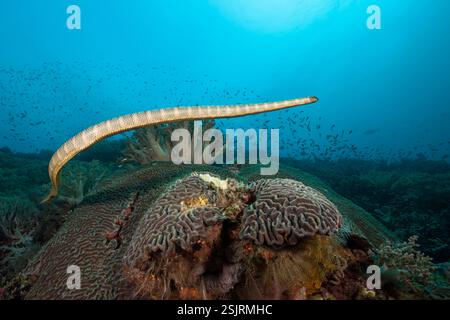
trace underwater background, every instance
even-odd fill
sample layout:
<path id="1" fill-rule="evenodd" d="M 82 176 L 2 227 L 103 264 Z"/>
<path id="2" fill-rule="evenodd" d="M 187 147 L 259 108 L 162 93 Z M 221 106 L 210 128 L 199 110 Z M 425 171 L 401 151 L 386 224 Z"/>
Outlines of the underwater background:
<path id="1" fill-rule="evenodd" d="M 218 105 L 267 102 L 316 95 L 320 101 L 313 105 L 254 116 L 215 121 L 216 128 L 279 128 L 281 163 L 316 177 L 337 193 L 363 209 L 393 234 L 392 238 L 401 243 L 416 235 L 421 252 L 433 259 L 435 284 L 442 290 L 432 298 L 448 298 L 450 266 L 450 162 L 450 115 L 448 89 L 450 81 L 449 2 L 445 0 L 315 0 L 261 0 L 149 1 L 89 0 L 65 1 L 0 0 L 0 230 L 0 287 L 5 286 L 60 229 L 73 209 L 82 204 L 83 198 L 76 186 L 63 185 L 61 199 L 51 206 L 39 204 L 49 189 L 47 166 L 51 156 L 61 144 L 82 130 L 101 121 L 129 113 L 175 106 Z M 110 139 L 81 154 L 63 175 L 65 181 L 83 176 L 91 179 L 81 187 L 81 193 L 90 193 L 103 178 L 147 162 L 137 160 L 132 164 L 124 163 L 134 143 L 142 142 L 138 133 L 128 133 Z M 68 30 L 66 8 L 73 4 L 81 7 L 81 30 Z M 374 4 L 381 8 L 381 30 L 370 30 L 366 25 L 368 7 Z"/>

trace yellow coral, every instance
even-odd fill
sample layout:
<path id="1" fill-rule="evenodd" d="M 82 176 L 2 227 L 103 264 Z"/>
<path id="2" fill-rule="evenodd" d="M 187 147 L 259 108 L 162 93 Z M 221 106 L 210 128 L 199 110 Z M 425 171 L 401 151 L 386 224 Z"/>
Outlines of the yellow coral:
<path id="1" fill-rule="evenodd" d="M 207 205 L 208 205 L 208 198 L 204 195 L 200 195 L 199 197 L 190 199 L 188 199 L 181 201 L 180 205 L 183 207 L 181 209 L 182 213 L 188 210 L 195 208 L 203 207 Z"/>
<path id="2" fill-rule="evenodd" d="M 361 294 L 363 297 L 372 298 L 376 297 L 376 292 L 374 290 L 370 290 L 366 288 L 362 288 L 361 290 Z"/>

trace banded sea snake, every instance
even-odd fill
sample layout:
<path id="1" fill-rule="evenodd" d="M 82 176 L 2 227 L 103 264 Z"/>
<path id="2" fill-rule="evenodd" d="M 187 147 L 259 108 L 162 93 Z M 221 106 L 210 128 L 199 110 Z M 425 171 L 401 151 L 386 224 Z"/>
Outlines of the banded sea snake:
<path id="1" fill-rule="evenodd" d="M 196 120 L 218 118 L 230 118 L 262 113 L 284 109 L 309 104 L 319 100 L 315 97 L 302 98 L 269 103 L 216 106 L 205 106 L 179 107 L 145 111 L 126 115 L 111 119 L 97 124 L 82 131 L 64 143 L 53 155 L 49 163 L 48 170 L 51 183 L 51 189 L 49 195 L 41 202 L 46 202 L 57 196 L 59 187 L 60 173 L 65 164 L 78 154 L 100 141 L 106 138 L 123 132 L 140 128 L 152 125 L 174 122 L 185 120 Z"/>

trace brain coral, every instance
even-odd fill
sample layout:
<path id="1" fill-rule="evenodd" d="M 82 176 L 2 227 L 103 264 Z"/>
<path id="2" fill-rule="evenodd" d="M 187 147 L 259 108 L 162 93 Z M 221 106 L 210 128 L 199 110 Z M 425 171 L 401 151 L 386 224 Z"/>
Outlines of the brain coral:
<path id="1" fill-rule="evenodd" d="M 217 198 L 217 194 L 214 188 L 210 188 L 209 184 L 198 176 L 189 176 L 189 177 L 179 180 L 165 193 L 156 201 L 154 206 L 147 211 L 136 230 L 136 236 L 132 240 L 125 256 L 125 260 L 132 265 L 139 261 L 146 261 L 152 253 L 161 252 L 165 255 L 173 253 L 177 246 L 184 250 L 189 251 L 194 244 L 206 236 L 206 231 L 207 227 L 213 225 L 221 220 L 221 211 L 214 204 Z"/>
<path id="2" fill-rule="evenodd" d="M 242 227 L 240 235 L 241 239 L 249 239 L 258 245 L 281 246 L 285 244 L 293 245 L 297 244 L 300 238 L 317 234 L 327 235 L 336 232 L 342 224 L 342 217 L 337 208 L 322 194 L 298 181 L 287 179 L 278 179 L 262 179 L 253 183 L 256 200 L 253 204 L 245 209 L 242 219 Z"/>
<path id="3" fill-rule="evenodd" d="M 241 205 L 237 205 L 242 194 L 238 183 L 233 179 L 222 180 L 209 174 L 195 174 L 178 180 L 162 194 L 144 214 L 132 238 L 124 257 L 124 274 L 128 281 L 131 296 L 135 297 L 157 299 L 195 299 L 218 298 L 228 293 L 238 281 L 241 270 L 240 265 L 227 260 L 224 255 L 227 243 L 224 238 L 228 231 L 225 222 L 235 218 L 241 210 Z"/>

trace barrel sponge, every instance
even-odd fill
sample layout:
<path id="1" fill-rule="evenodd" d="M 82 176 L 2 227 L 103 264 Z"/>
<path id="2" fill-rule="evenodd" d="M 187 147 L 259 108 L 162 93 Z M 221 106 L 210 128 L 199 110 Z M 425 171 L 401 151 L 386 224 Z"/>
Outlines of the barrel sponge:
<path id="1" fill-rule="evenodd" d="M 337 231 L 342 223 L 342 217 L 335 205 L 328 200 L 324 195 L 296 180 L 276 178 L 278 179 L 263 179 L 255 181 L 251 186 L 254 192 L 255 201 L 244 210 L 240 235 L 241 239 L 250 239 L 257 245 L 280 246 L 297 244 L 299 239 L 317 234 L 328 235 Z"/>
<path id="2" fill-rule="evenodd" d="M 198 241 L 206 238 L 208 233 L 208 227 L 216 224 L 220 222 L 222 218 L 221 211 L 214 206 L 217 195 L 216 190 L 198 176 L 190 176 L 179 180 L 157 199 L 154 204 L 144 215 L 132 239 L 124 258 L 124 262 L 130 266 L 136 266 L 136 263 L 143 262 L 149 259 L 152 253 L 161 253 L 166 256 L 174 253 L 177 248 L 190 252 L 192 248 Z"/>

